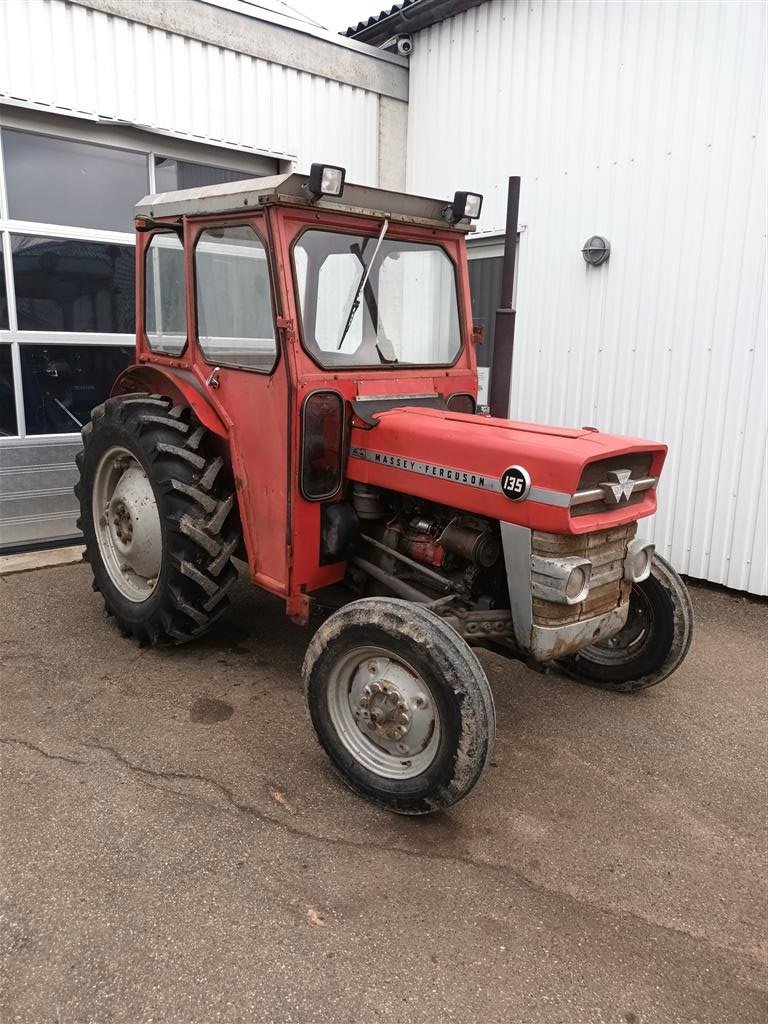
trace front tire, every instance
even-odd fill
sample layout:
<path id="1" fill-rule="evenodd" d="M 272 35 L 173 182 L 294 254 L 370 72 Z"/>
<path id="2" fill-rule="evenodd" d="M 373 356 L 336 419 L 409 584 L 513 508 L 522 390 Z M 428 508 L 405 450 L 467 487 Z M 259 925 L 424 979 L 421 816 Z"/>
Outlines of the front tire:
<path id="1" fill-rule="evenodd" d="M 429 813 L 446 808 L 466 796 L 480 778 L 490 758 L 495 732 L 495 711 L 491 691 L 484 672 L 472 650 L 450 626 L 428 609 L 400 599 L 375 597 L 352 602 L 335 613 L 318 630 L 308 648 L 303 669 L 309 713 L 318 738 L 343 781 L 358 794 L 394 812 L 412 815 Z"/>
<path id="2" fill-rule="evenodd" d="M 233 488 L 227 481 L 223 459 L 212 451 L 211 437 L 188 409 L 158 395 L 136 394 L 112 398 L 93 410 L 91 420 L 82 431 L 83 449 L 76 458 L 81 477 L 75 488 L 81 513 L 78 524 L 84 535 L 87 558 L 92 567 L 94 589 L 101 592 L 107 613 L 115 618 L 122 633 L 146 644 L 181 644 L 198 636 L 223 614 L 228 604 L 227 594 L 238 576 L 231 559 L 239 541 Z"/>
<path id="3" fill-rule="evenodd" d="M 561 667 L 570 677 L 588 685 L 619 692 L 633 692 L 658 684 L 674 672 L 686 657 L 691 643 L 693 627 L 693 611 L 689 593 L 682 579 L 667 561 L 659 555 L 654 555 L 650 577 L 631 588 L 628 621 L 619 633 L 584 649 L 559 663 Z"/>

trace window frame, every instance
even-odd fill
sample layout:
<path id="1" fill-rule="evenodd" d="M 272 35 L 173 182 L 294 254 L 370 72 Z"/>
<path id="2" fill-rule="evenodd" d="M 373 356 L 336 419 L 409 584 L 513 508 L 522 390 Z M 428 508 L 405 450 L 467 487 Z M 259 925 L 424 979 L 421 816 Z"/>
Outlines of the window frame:
<path id="1" fill-rule="evenodd" d="M 151 355 L 173 360 L 182 359 L 188 351 L 190 338 L 188 280 L 186 271 L 187 257 L 185 242 L 182 230 L 170 225 L 166 227 L 159 227 L 148 233 L 148 238 L 144 249 L 141 273 L 141 326 L 140 333 L 142 343 Z M 147 330 L 147 301 L 148 259 L 155 236 L 167 234 L 175 235 L 180 242 L 184 277 L 184 311 L 185 327 L 184 344 L 177 353 L 171 353 L 154 348 L 150 342 Z M 136 317 L 137 335 L 139 318 Z"/>
<path id="2" fill-rule="evenodd" d="M 147 169 L 147 195 L 157 192 L 154 159 L 158 156 L 251 174 L 256 177 L 278 172 L 282 159 L 266 153 L 242 151 L 220 146 L 213 142 L 179 138 L 168 133 L 145 130 L 131 126 L 96 124 L 66 115 L 5 107 L 0 128 L 0 235 L 4 242 L 0 270 L 4 274 L 8 292 L 8 330 L 0 330 L 0 344 L 10 346 L 13 372 L 13 391 L 16 408 L 16 435 L 0 438 L 0 449 L 5 445 L 69 442 L 79 439 L 79 432 L 75 430 L 68 434 L 27 434 L 20 353 L 20 344 L 63 345 L 75 344 L 137 348 L 137 342 L 143 343 L 143 327 L 129 334 L 22 331 L 18 331 L 10 235 L 18 234 L 136 246 L 135 231 L 124 232 L 34 221 L 12 220 L 9 215 L 3 154 L 3 134 L 6 129 L 67 141 L 80 142 L 141 155 L 145 158 Z M 276 163 L 276 170 L 257 165 L 266 161 Z"/>
<path id="3" fill-rule="evenodd" d="M 146 148 L 138 145 L 132 146 L 106 141 L 97 141 L 76 133 L 63 133 L 38 127 L 20 127 L 13 123 L 2 124 L 2 134 L 11 133 L 33 136 L 57 142 L 75 144 L 143 158 L 146 184 L 151 190 L 153 178 L 151 173 L 154 169 L 153 160 L 148 159 L 155 155 Z M 72 224 L 60 224 L 43 220 L 28 221 L 11 215 L 7 175 L 4 170 L 4 187 L 5 211 L 7 219 L 17 225 L 21 224 L 44 225 L 48 228 L 64 228 L 67 233 L 66 237 L 73 237 L 72 231 L 93 232 L 112 236 L 117 235 L 132 234 L 129 227 L 125 229 Z M 1 156 L 5 167 L 5 152 Z M 46 235 L 53 235 L 53 231 L 47 230 Z"/>
<path id="4" fill-rule="evenodd" d="M 131 262 L 134 268 L 134 279 L 132 301 L 135 307 L 135 236 L 128 234 L 119 236 L 115 233 L 94 232 L 83 228 L 76 236 L 73 231 L 57 232 L 50 230 L 38 230 L 49 226 L 20 222 L 10 222 L 14 225 L 6 231 L 0 231 L 4 239 L 3 248 L 5 248 L 5 237 L 9 242 L 16 237 L 47 239 L 53 241 L 83 243 L 118 246 L 131 250 Z M 13 332 L 23 344 L 39 335 L 49 338 L 52 335 L 83 339 L 87 342 L 103 343 L 100 339 L 121 338 L 135 341 L 136 333 L 135 310 L 133 330 L 124 332 L 80 329 L 73 331 L 58 331 L 39 328 L 28 329 L 19 326 L 15 275 L 13 267 L 13 248 L 10 244 L 10 274 L 13 291 L 13 304 L 16 328 Z M 97 237 L 106 234 L 110 237 Z M 9 302 L 9 321 L 10 319 L 10 300 Z"/>
<path id="5" fill-rule="evenodd" d="M 218 367 L 257 374 L 268 377 L 273 375 L 280 362 L 280 337 L 276 321 L 275 300 L 275 282 L 266 231 L 262 231 L 256 226 L 264 223 L 261 217 L 257 223 L 251 219 L 234 220 L 229 218 L 197 225 L 192 241 L 190 254 L 191 268 L 191 302 L 194 315 L 193 330 L 195 345 L 201 359 L 207 366 Z M 264 252 L 269 284 L 269 296 L 275 353 L 272 365 L 268 370 L 253 366 L 248 366 L 209 359 L 202 348 L 199 335 L 197 249 L 199 241 L 206 232 L 211 230 L 244 227 L 249 228 L 257 238 Z"/>
<path id="6" fill-rule="evenodd" d="M 297 313 L 297 325 L 301 347 L 314 364 L 327 373 L 355 373 L 362 371 L 422 370 L 427 371 L 434 370 L 443 371 L 452 369 L 458 363 L 465 351 L 467 342 L 462 314 L 462 301 L 458 275 L 458 264 L 441 240 L 418 239 L 410 237 L 399 238 L 399 232 L 394 237 L 403 242 L 422 242 L 442 251 L 453 269 L 454 287 L 460 344 L 456 356 L 451 362 L 435 363 L 414 363 L 406 362 L 363 364 L 335 364 L 328 367 L 322 363 L 317 353 L 313 352 L 306 341 L 304 329 L 304 316 L 299 293 L 294 251 L 304 234 L 310 231 L 348 235 L 364 235 L 375 239 L 381 229 L 381 221 L 377 228 L 373 224 L 370 229 L 357 227 L 320 226 L 311 223 L 302 225 L 290 242 L 289 249 L 294 300 Z"/>
<path id="7" fill-rule="evenodd" d="M 17 346 L 20 373 L 19 378 L 21 389 L 22 413 L 24 417 L 25 429 L 25 437 L 32 443 L 43 440 L 53 440 L 80 437 L 81 431 L 75 428 L 71 431 L 44 433 L 31 432 L 27 427 L 27 420 L 24 390 L 24 379 L 21 373 L 22 365 L 22 349 L 32 349 L 64 347 L 81 349 L 87 351 L 106 348 L 115 350 L 124 349 L 135 352 L 135 345 L 123 340 L 117 343 L 112 340 L 103 340 L 96 344 L 91 341 L 84 341 L 81 334 L 68 333 L 64 335 L 56 334 L 47 336 L 49 341 L 43 335 L 31 339 L 25 334 Z M 122 339 L 131 337 L 124 335 L 100 335 L 101 338 L 112 339 L 118 337 Z M 29 374 L 25 380 L 30 381 Z"/>

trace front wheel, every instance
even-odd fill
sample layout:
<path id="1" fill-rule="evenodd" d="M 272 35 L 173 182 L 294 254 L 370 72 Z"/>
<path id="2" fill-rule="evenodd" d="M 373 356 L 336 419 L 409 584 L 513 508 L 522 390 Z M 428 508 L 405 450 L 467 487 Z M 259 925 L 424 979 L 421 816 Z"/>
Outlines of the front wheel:
<path id="1" fill-rule="evenodd" d="M 443 809 L 463 798 L 479 780 L 490 758 L 495 731 L 495 710 L 488 681 L 474 653 L 456 632 L 429 609 L 393 598 L 366 598 L 348 604 L 330 617 L 316 633 L 306 653 L 303 669 L 309 713 L 319 741 L 345 783 L 362 796 L 399 814 L 424 814 Z"/>
<path id="2" fill-rule="evenodd" d="M 687 655 L 691 643 L 693 626 L 693 611 L 689 593 L 681 578 L 668 562 L 659 555 L 654 555 L 650 577 L 632 587 L 626 624 L 617 634 L 589 646 L 558 663 L 567 674 L 580 682 L 605 689 L 623 692 L 633 692 L 659 683 L 677 669 Z"/>

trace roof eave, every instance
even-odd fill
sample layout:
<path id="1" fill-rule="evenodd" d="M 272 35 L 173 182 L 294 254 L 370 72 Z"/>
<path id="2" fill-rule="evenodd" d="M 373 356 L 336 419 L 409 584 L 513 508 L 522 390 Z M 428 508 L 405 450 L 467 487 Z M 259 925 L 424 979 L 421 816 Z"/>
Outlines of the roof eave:
<path id="1" fill-rule="evenodd" d="M 343 35 L 359 41 L 378 46 L 397 35 L 412 34 L 463 12 L 481 4 L 486 0 L 406 0 L 402 3 L 394 6 L 390 9 L 348 28 Z"/>

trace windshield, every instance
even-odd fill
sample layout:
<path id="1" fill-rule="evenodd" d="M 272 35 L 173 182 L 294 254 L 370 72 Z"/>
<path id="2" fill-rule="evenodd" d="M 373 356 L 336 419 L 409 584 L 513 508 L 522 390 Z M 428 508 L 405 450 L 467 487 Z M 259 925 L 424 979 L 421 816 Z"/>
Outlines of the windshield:
<path id="1" fill-rule="evenodd" d="M 442 247 L 428 243 L 398 241 L 387 236 L 382 229 L 374 235 L 353 235 L 317 230 L 305 231 L 294 246 L 294 262 L 305 346 L 322 367 L 391 365 L 451 365 L 459 354 L 461 343 L 454 265 Z"/>

